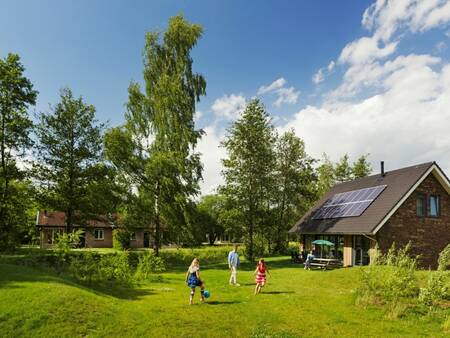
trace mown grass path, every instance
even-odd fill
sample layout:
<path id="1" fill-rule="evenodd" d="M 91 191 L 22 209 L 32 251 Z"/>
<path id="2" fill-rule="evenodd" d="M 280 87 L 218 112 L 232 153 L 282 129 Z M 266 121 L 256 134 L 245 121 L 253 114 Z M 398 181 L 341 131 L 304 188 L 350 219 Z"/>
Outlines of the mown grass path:
<path id="1" fill-rule="evenodd" d="M 183 337 L 267 337 L 384 337 L 425 336 L 436 337 L 445 336 L 439 322 L 431 317 L 417 317 L 412 314 L 403 319 L 385 320 L 383 310 L 375 307 L 363 308 L 354 305 L 354 293 L 359 275 L 358 268 L 341 269 L 332 271 L 305 271 L 285 258 L 269 259 L 272 276 L 262 294 L 254 296 L 253 266 L 245 263 L 237 276 L 241 287 L 228 286 L 229 273 L 225 264 L 202 267 L 202 276 L 212 295 L 206 304 L 199 304 L 199 291 L 192 307 L 188 305 L 189 290 L 184 283 L 184 266 L 163 274 L 163 282 L 145 284 L 134 289 L 127 289 L 110 286 L 83 286 L 66 279 L 21 266 L 0 264 L 0 336 L 5 337 Z"/>

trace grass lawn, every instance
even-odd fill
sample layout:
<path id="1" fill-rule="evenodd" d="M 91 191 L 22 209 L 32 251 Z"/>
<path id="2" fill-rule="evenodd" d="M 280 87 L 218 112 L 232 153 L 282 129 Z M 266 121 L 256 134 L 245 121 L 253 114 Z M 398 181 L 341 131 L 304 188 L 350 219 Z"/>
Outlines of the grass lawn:
<path id="1" fill-rule="evenodd" d="M 170 272 L 164 273 L 162 282 L 145 284 L 135 289 L 111 287 L 90 287 L 80 285 L 69 280 L 26 267 L 0 263 L 0 337 L 63 337 L 67 336 L 142 337 L 329 337 L 355 336 L 384 337 L 421 336 L 440 337 L 445 335 L 439 321 L 429 316 L 421 317 L 410 313 L 406 318 L 391 320 L 385 319 L 383 310 L 375 307 L 363 308 L 354 305 L 354 290 L 357 286 L 358 268 L 341 269 L 332 271 L 305 271 L 296 265 L 292 265 L 287 258 L 268 259 L 272 276 L 262 294 L 254 297 L 253 265 L 244 264 L 238 274 L 240 287 L 229 286 L 227 282 L 229 275 L 226 265 L 202 266 L 202 276 L 211 295 L 206 304 L 199 304 L 199 292 L 196 293 L 196 304 L 188 306 L 189 289 L 184 284 L 185 267 L 172 268 Z"/>

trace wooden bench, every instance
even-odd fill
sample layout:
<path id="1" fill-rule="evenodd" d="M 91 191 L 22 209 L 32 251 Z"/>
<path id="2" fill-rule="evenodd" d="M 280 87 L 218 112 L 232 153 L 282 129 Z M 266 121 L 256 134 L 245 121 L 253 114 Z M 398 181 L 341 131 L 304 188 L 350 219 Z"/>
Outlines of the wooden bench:
<path id="1" fill-rule="evenodd" d="M 328 268 L 333 268 L 340 267 L 342 266 L 342 262 L 340 260 L 336 259 L 328 259 L 320 258 L 316 258 L 309 264 L 312 266 L 319 267 L 317 268 L 325 270 Z"/>

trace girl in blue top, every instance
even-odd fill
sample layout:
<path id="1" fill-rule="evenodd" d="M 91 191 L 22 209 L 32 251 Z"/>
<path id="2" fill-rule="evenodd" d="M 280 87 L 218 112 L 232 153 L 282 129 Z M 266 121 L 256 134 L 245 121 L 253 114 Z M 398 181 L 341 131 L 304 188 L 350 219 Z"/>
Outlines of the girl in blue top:
<path id="1" fill-rule="evenodd" d="M 186 282 L 189 288 L 191 288 L 190 296 L 189 300 L 189 304 L 192 305 L 195 292 L 195 289 L 198 285 L 201 289 L 201 302 L 204 302 L 205 299 L 204 294 L 204 283 L 200 278 L 200 273 L 199 260 L 196 258 L 194 258 L 186 274 Z"/>

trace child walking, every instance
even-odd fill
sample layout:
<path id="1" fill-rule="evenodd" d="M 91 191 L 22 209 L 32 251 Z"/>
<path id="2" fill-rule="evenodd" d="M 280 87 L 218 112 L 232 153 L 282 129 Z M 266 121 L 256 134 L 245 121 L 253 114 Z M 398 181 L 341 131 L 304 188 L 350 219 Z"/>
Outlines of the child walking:
<path id="1" fill-rule="evenodd" d="M 255 295 L 261 292 L 262 287 L 264 287 L 266 282 L 266 272 L 270 277 L 270 273 L 265 263 L 264 259 L 260 259 L 257 265 L 256 269 L 254 273 L 256 275 L 255 280 L 256 284 L 255 291 Z"/>
<path id="2" fill-rule="evenodd" d="M 199 260 L 196 258 L 194 258 L 186 274 L 186 282 L 188 286 L 191 290 L 190 294 L 189 303 L 191 305 L 193 304 L 193 300 L 195 293 L 195 289 L 198 285 L 199 286 L 201 290 L 201 302 L 204 302 L 205 299 L 204 294 L 204 283 L 200 278 L 200 271 Z"/>

